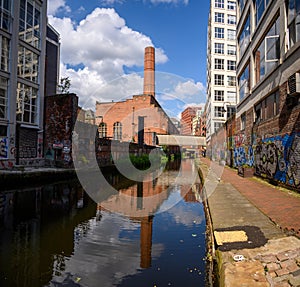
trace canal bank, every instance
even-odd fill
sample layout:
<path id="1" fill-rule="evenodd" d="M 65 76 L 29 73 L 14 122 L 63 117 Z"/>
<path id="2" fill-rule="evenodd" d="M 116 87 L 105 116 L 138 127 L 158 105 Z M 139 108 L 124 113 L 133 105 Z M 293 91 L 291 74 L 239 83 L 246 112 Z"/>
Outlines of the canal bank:
<path id="1" fill-rule="evenodd" d="M 26 167 L 26 168 L 23 167 L 19 169 L 9 170 L 0 170 L 0 175 L 1 189 L 16 188 L 24 187 L 26 186 L 47 183 L 56 182 L 56 181 L 72 179 L 76 178 L 76 173 L 74 169 L 70 168 L 54 168 L 50 167 L 30 168 Z"/>
<path id="2" fill-rule="evenodd" d="M 287 287 L 300 285 L 300 239 L 293 235 L 299 236 L 299 219 L 300 198 L 253 179 L 246 179 L 237 176 L 235 171 L 225 166 L 221 175 L 214 173 L 213 163 L 206 159 L 200 159 L 199 168 L 204 188 L 204 206 L 206 206 L 207 226 L 212 228 L 206 233 L 212 237 L 208 255 L 215 267 L 215 286 L 280 286 Z M 268 195 L 268 199 L 264 198 L 264 194 Z"/>

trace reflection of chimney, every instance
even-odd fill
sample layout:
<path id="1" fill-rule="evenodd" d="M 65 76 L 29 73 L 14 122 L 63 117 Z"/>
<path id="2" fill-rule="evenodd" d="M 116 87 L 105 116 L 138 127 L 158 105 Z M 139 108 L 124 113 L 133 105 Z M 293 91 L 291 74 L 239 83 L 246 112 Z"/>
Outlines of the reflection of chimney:
<path id="1" fill-rule="evenodd" d="M 144 94 L 149 94 L 155 97 L 155 51 L 154 47 L 146 47 L 145 49 L 144 62 Z"/>
<path id="2" fill-rule="evenodd" d="M 146 217 L 141 220 L 141 229 L 140 240 L 141 256 L 140 267 L 143 268 L 147 268 L 151 267 L 151 259 L 152 239 L 152 228 L 153 216 L 148 216 L 150 217 Z"/>

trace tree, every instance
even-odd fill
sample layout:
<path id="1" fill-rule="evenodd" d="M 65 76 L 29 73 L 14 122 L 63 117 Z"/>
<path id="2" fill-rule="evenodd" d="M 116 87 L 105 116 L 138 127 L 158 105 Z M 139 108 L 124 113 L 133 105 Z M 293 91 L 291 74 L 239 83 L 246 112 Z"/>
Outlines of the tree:
<path id="1" fill-rule="evenodd" d="M 58 85 L 59 92 L 62 94 L 67 94 L 69 93 L 70 85 L 71 87 L 71 82 L 69 78 L 70 77 L 63 77 L 60 79 L 60 83 Z"/>

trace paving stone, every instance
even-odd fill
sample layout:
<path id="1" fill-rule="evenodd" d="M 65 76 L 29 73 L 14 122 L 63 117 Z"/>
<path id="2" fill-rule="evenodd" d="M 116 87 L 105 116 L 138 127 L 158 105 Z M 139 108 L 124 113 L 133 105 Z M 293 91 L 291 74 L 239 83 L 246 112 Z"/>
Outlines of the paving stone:
<path id="1" fill-rule="evenodd" d="M 272 271 L 274 272 L 271 272 L 269 273 L 272 278 L 278 277 L 277 276 L 276 272 Z"/>
<path id="2" fill-rule="evenodd" d="M 279 283 L 284 281 L 288 282 L 292 277 L 292 276 L 291 274 L 287 274 L 280 277 L 277 277 L 273 279 L 274 283 Z"/>
<path id="3" fill-rule="evenodd" d="M 288 254 L 289 259 L 294 259 L 298 257 L 298 253 L 297 250 L 291 250 L 287 252 Z"/>
<path id="4" fill-rule="evenodd" d="M 291 287 L 289 283 L 287 282 L 278 282 L 280 283 L 276 283 L 272 286 L 275 287 Z"/>
<path id="5" fill-rule="evenodd" d="M 298 265 L 296 264 L 295 260 L 290 259 L 282 262 L 280 262 L 280 264 L 282 268 L 283 269 L 287 269 L 291 272 L 293 272 L 299 269 Z"/>
<path id="6" fill-rule="evenodd" d="M 280 269 L 276 271 L 275 271 L 278 277 L 289 274 L 291 272 L 287 269 Z"/>
<path id="7" fill-rule="evenodd" d="M 289 259 L 288 252 L 282 252 L 278 254 L 277 253 L 277 257 L 279 261 L 284 261 Z"/>
<path id="8" fill-rule="evenodd" d="M 295 278 L 293 275 L 293 277 L 289 279 L 289 283 L 293 286 L 297 286 L 296 287 L 300 286 L 300 274 L 299 276 L 295 276 Z"/>
<path id="9" fill-rule="evenodd" d="M 272 272 L 280 269 L 280 265 L 274 262 L 270 263 L 269 262 L 266 266 L 266 267 L 268 271 L 268 272 Z"/>
<path id="10" fill-rule="evenodd" d="M 261 256 L 261 261 L 266 263 L 275 262 L 277 261 L 277 257 L 275 255 L 271 254 L 269 255 L 265 255 Z"/>
<path id="11" fill-rule="evenodd" d="M 300 276 L 300 269 L 297 270 L 293 272 L 292 273 L 293 276 L 295 277 Z"/>

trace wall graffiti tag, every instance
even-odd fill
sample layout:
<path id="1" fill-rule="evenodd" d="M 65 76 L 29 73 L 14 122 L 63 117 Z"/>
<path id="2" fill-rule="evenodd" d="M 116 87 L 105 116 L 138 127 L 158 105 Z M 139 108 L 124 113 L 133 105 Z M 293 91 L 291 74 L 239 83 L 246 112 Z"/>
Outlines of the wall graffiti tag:
<path id="1" fill-rule="evenodd" d="M 294 187 L 300 188 L 300 133 L 294 133 L 290 135 L 288 135 L 271 137 L 263 140 L 261 143 L 256 146 L 255 153 L 255 163 L 256 173 L 260 175 L 264 175 L 267 177 Z"/>
<path id="2" fill-rule="evenodd" d="M 252 167 L 254 164 L 254 152 L 252 146 L 240 146 L 234 148 L 234 166 L 236 167 L 244 165 L 247 165 Z"/>

